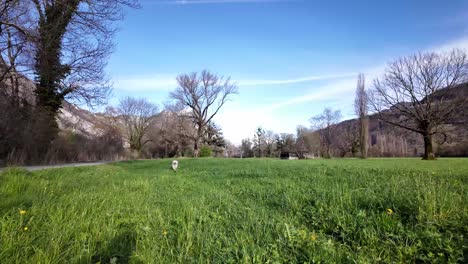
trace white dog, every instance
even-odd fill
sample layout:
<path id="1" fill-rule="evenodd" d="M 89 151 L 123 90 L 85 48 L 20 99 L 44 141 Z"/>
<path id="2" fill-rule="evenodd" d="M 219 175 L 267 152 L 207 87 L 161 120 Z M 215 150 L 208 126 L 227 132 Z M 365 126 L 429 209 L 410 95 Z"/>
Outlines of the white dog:
<path id="1" fill-rule="evenodd" d="M 178 161 L 177 160 L 173 160 L 172 162 L 172 166 L 171 166 L 174 172 L 175 171 L 176 171 L 178 167 Z"/>

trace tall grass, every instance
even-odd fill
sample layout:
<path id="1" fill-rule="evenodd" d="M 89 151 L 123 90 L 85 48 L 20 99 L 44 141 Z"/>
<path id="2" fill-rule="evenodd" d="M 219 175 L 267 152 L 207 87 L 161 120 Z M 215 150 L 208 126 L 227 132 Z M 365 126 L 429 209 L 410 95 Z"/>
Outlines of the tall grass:
<path id="1" fill-rule="evenodd" d="M 292 161 L 251 159 L 238 160 L 221 159 L 182 159 L 176 173 L 170 170 L 170 160 L 120 162 L 104 166 L 55 169 L 34 172 L 12 169 L 0 174 L 0 263 L 240 263 L 289 263 L 293 262 L 334 263 L 466 263 L 468 216 L 467 199 L 468 159 L 442 159 L 432 162 L 409 159 L 333 160 Z"/>

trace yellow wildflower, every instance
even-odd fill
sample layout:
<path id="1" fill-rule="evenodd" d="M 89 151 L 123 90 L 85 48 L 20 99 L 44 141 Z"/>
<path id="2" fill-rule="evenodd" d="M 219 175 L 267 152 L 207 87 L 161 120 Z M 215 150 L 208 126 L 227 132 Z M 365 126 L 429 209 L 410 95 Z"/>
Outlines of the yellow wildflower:
<path id="1" fill-rule="evenodd" d="M 27 226 L 23 228 L 25 230 L 23 231 L 28 231 L 28 227 Z"/>
<path id="2" fill-rule="evenodd" d="M 389 213 L 389 215 L 393 214 L 393 210 L 390 208 L 389 207 L 386 211 L 388 215 Z"/>
<path id="3" fill-rule="evenodd" d="M 22 215 L 24 215 L 28 212 L 25 210 L 21 210 L 18 212 Z"/>
<path id="4" fill-rule="evenodd" d="M 317 237 L 315 233 L 312 233 L 310 237 L 310 238 L 312 241 L 316 241 L 317 239 Z"/>
<path id="5" fill-rule="evenodd" d="M 165 235 L 166 237 L 168 233 L 165 229 L 163 232 L 164 237 Z"/>

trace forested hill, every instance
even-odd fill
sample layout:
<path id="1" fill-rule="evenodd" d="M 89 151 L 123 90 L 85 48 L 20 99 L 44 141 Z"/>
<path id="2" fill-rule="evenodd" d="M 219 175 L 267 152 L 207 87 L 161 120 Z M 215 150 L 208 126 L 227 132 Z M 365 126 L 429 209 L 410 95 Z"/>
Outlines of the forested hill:
<path id="1" fill-rule="evenodd" d="M 107 145 L 125 147 L 124 140 L 120 134 L 113 130 L 108 124 L 112 122 L 111 117 L 104 114 L 93 113 L 78 106 L 64 101 L 60 113 L 57 118 L 59 126 L 63 132 L 71 132 L 91 140 L 90 145 L 97 146 L 103 142 Z M 379 120 L 376 114 L 369 117 L 369 155 L 375 157 L 410 156 L 420 156 L 424 151 L 422 137 L 418 134 L 391 125 Z M 456 110 L 455 116 L 443 125 L 450 129 L 446 138 L 436 137 L 435 142 L 437 155 L 444 156 L 468 156 L 468 104 L 461 104 Z M 182 142 L 179 134 L 169 132 L 180 131 L 180 124 L 166 112 L 164 111 L 156 117 L 154 128 L 157 132 L 152 139 L 153 144 L 160 147 L 150 147 L 151 156 L 162 156 L 173 155 L 184 150 L 183 145 L 189 142 Z M 352 147 L 358 135 L 357 128 L 359 123 L 355 118 L 338 123 L 336 127 L 335 147 L 336 151 L 335 156 L 352 156 Z M 454 89 L 450 95 L 439 91 L 431 95 L 432 101 L 450 103 L 458 96 L 468 98 L 468 83 Z M 31 80 L 24 79 L 20 95 L 34 105 L 34 84 Z M 109 155 L 120 152 L 114 149 L 104 151 Z M 168 149 L 168 146 L 175 146 L 174 149 Z M 385 111 L 392 113 L 392 108 Z M 15 126 L 13 118 L 11 126 Z M 97 157 L 94 159 L 102 159 L 106 158 Z M 7 142 L 12 140 L 6 137 Z M 174 119 L 172 123 L 167 121 Z"/>
<path id="2" fill-rule="evenodd" d="M 369 117 L 369 154 L 372 156 L 419 156 L 424 152 L 423 139 L 419 134 L 402 129 L 386 123 L 378 119 L 378 116 L 374 114 Z M 453 117 L 444 124 L 450 131 L 447 135 L 447 138 L 438 137 L 434 138 L 437 154 L 441 156 L 468 156 L 468 103 L 459 105 L 456 110 Z M 443 89 L 429 96 L 436 103 L 444 102 L 442 103 L 451 103 L 457 97 L 461 96 L 466 98 L 465 102 L 468 102 L 468 83 L 455 87 L 450 93 L 444 93 Z M 358 124 L 358 119 L 354 119 L 341 122 L 337 126 L 337 131 L 350 131 L 350 128 L 357 128 Z M 386 113 L 390 113 L 394 110 L 390 109 Z"/>

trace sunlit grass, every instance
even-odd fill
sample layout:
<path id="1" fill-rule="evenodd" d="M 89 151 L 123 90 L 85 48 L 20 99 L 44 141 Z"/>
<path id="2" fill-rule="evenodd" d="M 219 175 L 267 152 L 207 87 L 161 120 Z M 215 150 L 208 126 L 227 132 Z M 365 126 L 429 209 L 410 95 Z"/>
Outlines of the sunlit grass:
<path id="1" fill-rule="evenodd" d="M 33 172 L 11 169 L 0 175 L 0 263 L 181 263 L 196 262 L 229 263 L 354 262 L 359 263 L 422 262 L 433 263 L 462 262 L 467 249 L 468 223 L 467 193 L 468 159 L 441 159 L 437 161 L 422 161 L 417 159 L 323 160 L 294 161 L 247 159 L 241 160 L 219 159 L 182 159 L 175 174 L 170 168 L 171 160 L 137 161 L 116 163 L 104 166 L 55 169 Z"/>

